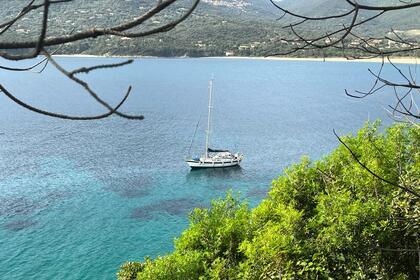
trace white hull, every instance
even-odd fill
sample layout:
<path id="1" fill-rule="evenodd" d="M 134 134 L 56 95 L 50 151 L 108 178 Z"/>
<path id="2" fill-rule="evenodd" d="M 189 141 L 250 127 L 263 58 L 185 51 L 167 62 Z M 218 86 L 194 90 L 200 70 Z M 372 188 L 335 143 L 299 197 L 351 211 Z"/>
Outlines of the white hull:
<path id="1" fill-rule="evenodd" d="M 190 160 L 187 161 L 187 164 L 192 168 L 221 168 L 228 167 L 237 166 L 240 164 L 241 160 L 225 161 L 219 161 L 205 162 Z"/>

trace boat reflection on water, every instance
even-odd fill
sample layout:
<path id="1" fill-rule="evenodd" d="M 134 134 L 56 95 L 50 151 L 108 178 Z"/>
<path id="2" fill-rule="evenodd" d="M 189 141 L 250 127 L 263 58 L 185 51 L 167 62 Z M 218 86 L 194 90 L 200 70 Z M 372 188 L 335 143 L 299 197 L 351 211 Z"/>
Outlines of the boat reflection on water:
<path id="1" fill-rule="evenodd" d="M 239 181 L 243 181 L 244 177 L 243 169 L 239 166 L 234 166 L 227 168 L 209 168 L 191 169 L 186 175 L 186 184 L 191 185 L 202 186 L 207 189 L 211 189 L 215 191 L 222 191 L 224 192 L 230 189 L 234 188 Z"/>
<path id="2" fill-rule="evenodd" d="M 243 176 L 243 170 L 240 166 L 236 165 L 238 166 L 234 166 L 227 168 L 208 168 L 192 169 L 187 173 L 186 178 L 187 176 L 187 181 L 208 178 L 212 178 L 231 179 L 235 179 L 239 178 Z"/>
<path id="3" fill-rule="evenodd" d="M 222 193 L 229 191 L 233 191 L 233 193 L 241 193 L 240 197 L 247 199 L 253 203 L 249 204 L 256 206 L 256 203 L 267 196 L 267 194 L 270 189 L 269 184 L 263 184 L 259 181 L 255 181 L 256 174 L 250 174 L 250 171 L 240 167 L 240 165 L 228 168 L 209 168 L 193 169 L 186 173 L 186 184 L 198 187 L 200 186 L 207 190 L 215 191 L 220 195 L 224 196 Z"/>

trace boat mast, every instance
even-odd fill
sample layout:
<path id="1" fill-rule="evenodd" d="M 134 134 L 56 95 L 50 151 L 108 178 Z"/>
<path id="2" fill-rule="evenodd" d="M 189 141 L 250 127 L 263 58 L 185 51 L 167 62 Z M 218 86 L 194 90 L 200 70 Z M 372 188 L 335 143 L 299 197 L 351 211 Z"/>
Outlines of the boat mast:
<path id="1" fill-rule="evenodd" d="M 213 83 L 213 79 L 211 79 L 209 83 L 209 94 L 208 113 L 208 123 L 206 132 L 206 136 L 205 155 L 206 160 L 208 157 L 208 151 L 210 138 L 211 122 L 212 104 L 212 99 Z"/>

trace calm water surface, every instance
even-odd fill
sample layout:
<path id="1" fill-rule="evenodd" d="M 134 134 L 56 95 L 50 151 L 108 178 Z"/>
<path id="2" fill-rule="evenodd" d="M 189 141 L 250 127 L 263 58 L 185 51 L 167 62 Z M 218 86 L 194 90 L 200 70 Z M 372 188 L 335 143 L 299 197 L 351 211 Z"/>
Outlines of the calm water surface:
<path id="1" fill-rule="evenodd" d="M 135 88 L 122 111 L 145 114 L 144 121 L 130 121 L 115 117 L 100 121 L 80 122 L 56 120 L 25 111 L 0 94 L 0 279 L 114 279 L 119 265 L 128 260 L 142 260 L 145 255 L 153 257 L 172 251 L 174 238 L 188 226 L 187 213 L 195 207 L 207 206 L 211 199 L 223 196 L 231 188 L 254 206 L 264 197 L 272 181 L 289 165 L 305 155 L 317 160 L 338 145 L 332 131 L 333 127 L 341 134 L 355 132 L 368 119 L 382 118 L 389 124 L 383 107 L 392 102 L 392 97 L 382 93 L 365 100 L 346 98 L 343 89 L 368 89 L 372 80 L 366 67 L 379 68 L 374 64 L 361 63 L 276 61 L 217 59 L 138 59 L 133 64 L 117 70 L 102 70 L 82 78 L 92 82 L 95 90 L 111 103 L 117 104 L 129 84 Z M 0 82 L 21 98 L 39 107 L 65 113 L 89 115 L 105 111 L 80 89 L 49 67 L 43 75 L 30 73 L 23 76 L 0 71 Z M 195 155 L 203 152 L 208 80 L 213 74 L 215 78 L 215 101 L 213 147 L 238 149 L 247 156 L 241 167 L 236 169 L 190 171 L 184 162 L 196 124 L 201 120 L 192 150 Z M 99 63 L 116 62 L 120 59 L 88 58 L 59 58 L 60 62 L 69 69 Z"/>

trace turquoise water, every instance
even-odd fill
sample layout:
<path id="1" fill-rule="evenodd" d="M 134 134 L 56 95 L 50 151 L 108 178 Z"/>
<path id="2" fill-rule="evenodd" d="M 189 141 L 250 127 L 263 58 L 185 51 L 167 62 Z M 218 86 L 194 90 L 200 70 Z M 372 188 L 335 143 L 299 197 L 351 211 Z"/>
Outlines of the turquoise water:
<path id="1" fill-rule="evenodd" d="M 383 108 L 392 102 L 392 94 L 378 94 L 365 100 L 357 100 L 345 97 L 343 89 L 368 89 L 372 80 L 366 67 L 379 68 L 377 64 L 357 63 L 277 61 L 217 59 L 138 59 L 133 64 L 118 70 L 104 70 L 82 77 L 94 82 L 94 89 L 115 105 L 129 84 L 134 86 L 133 94 L 124 106 L 122 111 L 145 114 L 144 121 L 130 121 L 115 117 L 100 121 L 82 122 L 56 120 L 25 111 L 0 94 L 0 279 L 114 279 L 119 266 L 127 260 L 142 260 L 145 255 L 153 257 L 172 251 L 173 241 L 188 225 L 187 216 L 191 209 L 208 205 L 210 200 L 224 195 L 231 188 L 254 206 L 264 197 L 272 181 L 289 165 L 305 155 L 318 159 L 338 145 L 332 131 L 333 127 L 341 134 L 355 132 L 368 119 L 382 118 L 389 123 Z M 26 101 L 43 108 L 67 113 L 90 114 L 105 112 L 90 97 L 49 67 L 43 75 L 29 73 L 24 76 L 1 71 L 0 83 Z M 198 155 L 203 150 L 206 115 L 208 80 L 213 74 L 215 78 L 215 101 L 213 147 L 241 150 L 247 156 L 241 167 L 223 170 L 203 170 L 191 172 L 184 162 L 197 120 L 201 120 L 192 151 Z M 69 68 L 121 60 L 98 58 L 59 58 L 64 66 Z"/>

